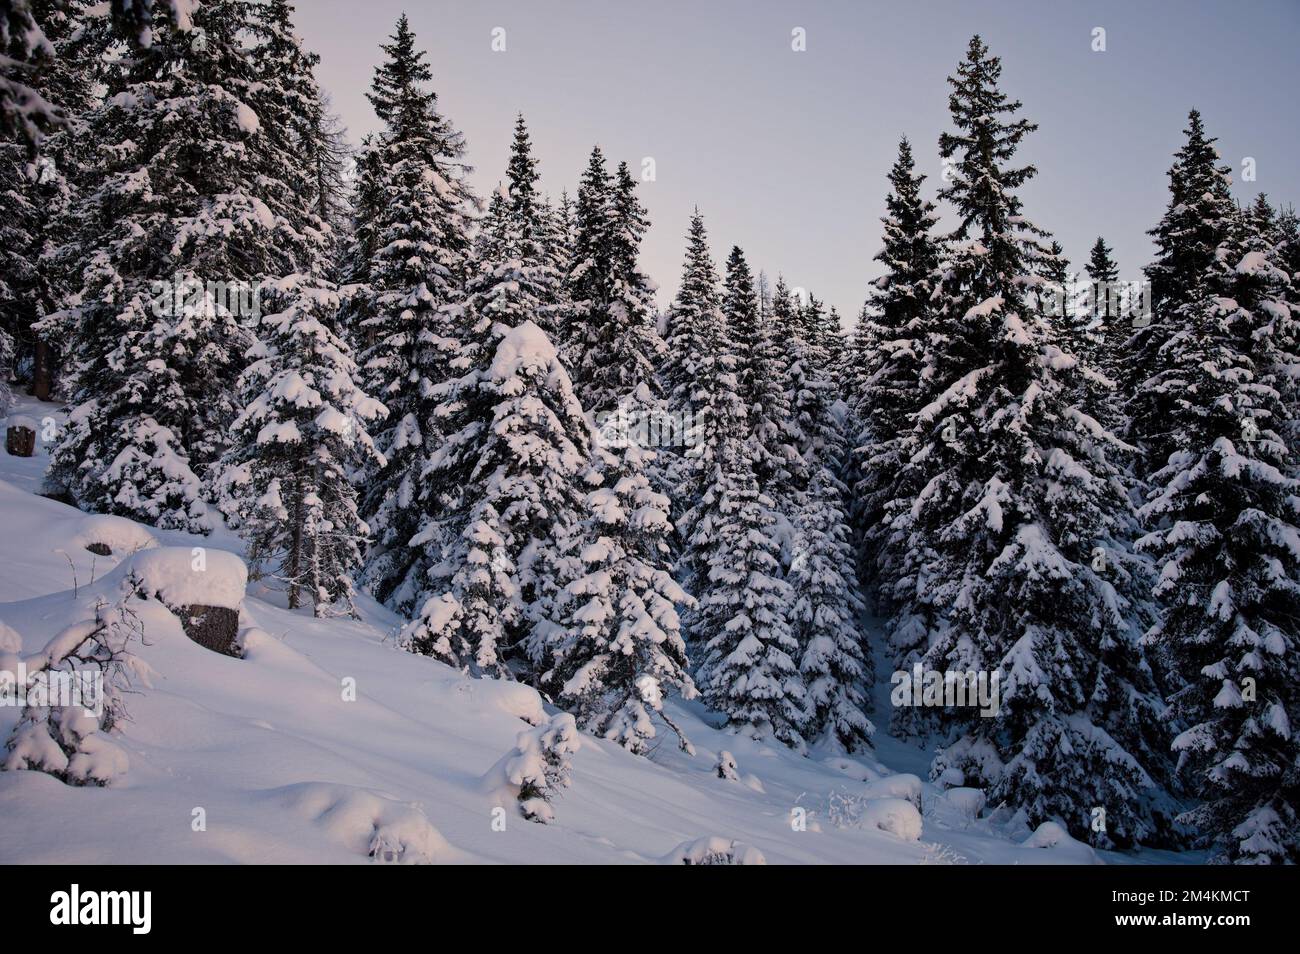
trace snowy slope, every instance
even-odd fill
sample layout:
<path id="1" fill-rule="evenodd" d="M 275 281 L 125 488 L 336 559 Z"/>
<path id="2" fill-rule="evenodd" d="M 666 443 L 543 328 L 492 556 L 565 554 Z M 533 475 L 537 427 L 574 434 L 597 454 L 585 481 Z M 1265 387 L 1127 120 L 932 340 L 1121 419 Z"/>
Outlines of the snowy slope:
<path id="1" fill-rule="evenodd" d="M 771 863 L 1086 863 L 1098 860 L 1089 847 L 1040 831 L 1034 847 L 1021 844 L 1029 834 L 969 817 L 970 803 L 922 786 L 923 825 L 917 841 L 871 827 L 870 820 L 901 813 L 896 802 L 865 797 L 905 794 L 918 784 L 872 759 L 810 758 L 716 730 L 714 715 L 693 704 L 672 709 L 697 751 L 691 758 L 666 741 L 646 759 L 585 735 L 575 757 L 571 786 L 554 804 L 555 824 L 532 824 L 508 809 L 505 831 L 493 830 L 493 798 L 481 780 L 544 708 L 536 692 L 517 684 L 472 680 L 433 660 L 398 651 L 389 638 L 400 621 L 374 602 L 361 600 L 362 620 L 316 620 L 251 594 L 245 598 L 240 626 L 251 628 L 245 660 L 217 655 L 186 639 L 176 618 L 156 601 L 138 605 L 146 638 L 135 650 L 154 674 L 128 701 L 130 719 L 120 740 L 131 761 L 126 776 L 108 788 L 74 788 L 36 772 L 0 772 L 0 862 L 137 863 L 364 862 L 377 830 L 411 849 L 405 859 L 445 862 L 660 862 L 683 843 L 712 835 L 754 847 Z M 59 628 L 87 616 L 95 600 L 115 589 L 128 549 L 152 544 L 239 550 L 233 537 L 192 538 L 92 516 L 36 495 L 43 463 L 2 456 L 0 475 L 0 621 L 22 635 L 24 652 L 39 649 Z M 876 753 L 906 772 L 923 772 L 926 754 L 881 736 Z M 713 768 L 724 748 L 735 756 L 740 779 L 720 780 Z M 108 557 L 88 553 L 84 543 L 97 535 L 125 544 Z M 0 738 L 7 738 L 20 710 L 0 706 Z M 53 410 L 27 401 L 15 411 L 39 419 Z M 807 831 L 794 831 L 792 809 L 808 811 Z M 356 701 L 343 701 L 346 678 L 355 679 Z M 192 818 L 202 808 L 207 831 L 193 831 Z"/>

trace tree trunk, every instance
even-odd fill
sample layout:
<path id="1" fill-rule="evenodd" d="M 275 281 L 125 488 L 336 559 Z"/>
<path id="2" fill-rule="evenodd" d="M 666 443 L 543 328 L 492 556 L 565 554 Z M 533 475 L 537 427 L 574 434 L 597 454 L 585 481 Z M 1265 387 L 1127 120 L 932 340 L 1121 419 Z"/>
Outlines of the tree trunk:
<path id="1" fill-rule="evenodd" d="M 49 401 L 52 390 L 52 357 L 49 346 L 42 340 L 38 338 L 35 344 L 35 349 L 32 388 L 31 394 L 41 401 Z"/>
<path id="2" fill-rule="evenodd" d="M 301 477 L 296 477 L 294 483 L 293 524 L 289 574 L 288 607 L 296 610 L 299 606 L 299 588 L 302 558 L 303 517 L 302 482 Z"/>

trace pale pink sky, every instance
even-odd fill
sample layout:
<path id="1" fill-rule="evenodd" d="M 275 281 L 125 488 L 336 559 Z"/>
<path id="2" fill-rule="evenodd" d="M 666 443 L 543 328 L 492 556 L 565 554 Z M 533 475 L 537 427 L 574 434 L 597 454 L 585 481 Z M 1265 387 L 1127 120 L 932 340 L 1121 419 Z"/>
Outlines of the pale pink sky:
<path id="1" fill-rule="evenodd" d="M 935 141 L 947 124 L 947 77 L 977 30 L 1004 61 L 1004 87 L 1025 102 L 1024 116 L 1040 124 L 1023 151 L 1041 173 L 1024 191 L 1027 216 L 1058 236 L 1077 265 L 1099 233 L 1113 245 L 1126 278 L 1148 261 L 1152 250 L 1146 234 L 1165 208 L 1166 173 L 1190 108 L 1198 107 L 1236 176 L 1236 195 L 1245 201 L 1261 190 L 1287 204 L 1300 199 L 1300 135 L 1294 98 L 1300 86 L 1300 4 L 1296 0 L 1115 2 L 787 2 L 727 0 L 519 0 L 484 2 L 298 0 L 299 32 L 322 59 L 319 75 L 355 140 L 377 124 L 365 96 L 383 42 L 404 8 L 429 59 L 443 108 L 467 136 L 477 189 L 487 193 L 503 176 L 514 115 L 522 110 L 531 129 L 546 191 L 573 190 L 592 144 L 639 169 L 643 157 L 654 157 L 658 179 L 639 190 L 652 218 L 642 260 L 666 302 L 676 288 L 690 209 L 700 205 L 720 265 L 732 243 L 744 246 L 752 264 L 807 287 L 847 314 L 855 314 L 876 267 L 887 172 L 901 134 L 910 136 L 932 193 L 941 170 Z M 1255 158 L 1258 181 L 1241 183 L 1242 160 Z M 790 49 L 794 27 L 806 30 L 807 51 Z M 1094 27 L 1106 29 L 1106 52 L 1092 51 Z M 495 27 L 505 28 L 506 51 L 491 49 Z"/>

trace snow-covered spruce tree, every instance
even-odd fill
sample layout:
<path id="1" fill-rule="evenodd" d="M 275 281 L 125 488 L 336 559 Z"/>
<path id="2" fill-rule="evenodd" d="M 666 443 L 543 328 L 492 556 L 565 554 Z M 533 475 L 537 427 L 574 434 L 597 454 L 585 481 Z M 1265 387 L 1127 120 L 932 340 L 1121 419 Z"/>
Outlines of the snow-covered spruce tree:
<path id="1" fill-rule="evenodd" d="M 67 113 L 43 94 L 38 84 L 32 82 L 31 75 L 55 59 L 55 48 L 43 31 L 37 9 L 41 4 L 32 0 L 7 0 L 0 12 L 0 134 L 6 138 L 13 137 L 22 143 L 29 156 L 34 155 L 46 131 L 64 127 L 67 122 Z"/>
<path id="2" fill-rule="evenodd" d="M 588 493 L 571 579 L 542 631 L 548 647 L 546 657 L 551 668 L 538 679 L 562 707 L 574 713 L 583 729 L 614 741 L 633 752 L 644 755 L 657 734 L 651 717 L 657 715 L 677 734 L 682 749 L 691 750 L 689 742 L 663 711 L 663 699 L 671 692 L 690 700 L 697 692 L 687 672 L 686 648 L 681 633 L 680 608 L 690 605 L 690 599 L 671 577 L 669 500 L 653 488 L 647 474 L 649 452 L 630 439 L 621 447 L 607 445 L 602 452 L 604 485 Z"/>
<path id="3" fill-rule="evenodd" d="M 837 388 L 829 370 L 844 361 L 835 343 L 840 340 L 839 318 L 834 309 L 823 313 L 810 295 L 808 336 L 815 344 L 806 350 L 808 368 L 821 368 L 806 380 L 805 391 L 816 389 L 815 396 L 805 401 L 800 423 L 806 448 L 797 473 L 808 475 L 806 483 L 795 483 L 783 505 L 792 527 L 786 578 L 793 592 L 789 620 L 800 651 L 800 668 L 808 693 L 809 710 L 808 737 L 829 737 L 848 752 L 863 747 L 875 729 L 865 715 L 865 685 L 871 684 L 871 667 L 858 622 L 865 607 L 858 591 L 848 517 L 849 490 L 841 480 L 849 449 L 845 431 L 847 407 L 835 398 Z"/>
<path id="4" fill-rule="evenodd" d="M 0 768 L 7 771 L 38 771 L 47 773 L 70 785 L 108 785 L 125 773 L 130 763 L 126 752 L 111 736 L 127 715 L 124 696 L 138 671 L 129 644 L 143 636 L 142 624 L 130 605 L 135 594 L 133 577 L 123 580 L 117 599 L 96 605 L 94 616 L 61 629 L 42 650 L 20 659 L 28 674 L 44 687 L 48 697 L 43 705 L 30 697 L 6 743 Z M 97 691 L 88 679 L 94 675 L 102 679 L 95 712 L 77 704 L 58 704 L 62 696 L 55 691 L 60 682 L 89 702 Z M 20 660 L 0 652 L 6 671 L 17 672 Z"/>
<path id="5" fill-rule="evenodd" d="M 268 565 L 286 589 L 290 608 L 297 608 L 306 595 L 317 616 L 352 611 L 352 577 L 361 560 L 367 529 L 357 514 L 356 494 L 349 475 L 369 464 L 383 465 L 366 431 L 367 423 L 383 416 L 383 406 L 360 391 L 355 382 L 357 370 L 344 342 L 332 330 L 339 308 L 339 296 L 329 277 L 334 267 L 335 240 L 327 217 L 331 212 L 330 184 L 321 167 L 336 145 L 325 138 L 323 100 L 312 73 L 318 58 L 302 49 L 291 23 L 292 7 L 283 0 L 275 0 L 252 9 L 253 62 L 262 81 L 252 95 L 266 129 L 266 145 L 258 154 L 268 177 L 283 186 L 266 200 L 293 231 L 296 272 L 263 284 L 263 306 L 269 311 L 256 327 L 260 339 L 249 354 L 251 363 L 240 378 L 241 412 L 232 425 L 235 438 L 222 463 L 219 491 L 221 508 L 243 532 L 256 566 Z"/>
<path id="6" fill-rule="evenodd" d="M 148 48 L 136 51 L 106 99 L 88 118 L 89 133 L 101 144 L 98 163 L 84 171 L 85 188 L 71 215 L 77 238 L 61 253 L 84 279 L 71 304 L 79 330 L 69 350 L 75 354 L 73 410 L 52 456 L 49 483 L 70 493 L 82 507 L 190 530 L 207 530 L 202 481 L 224 449 L 236 410 L 234 384 L 250 339 L 241 319 L 256 308 L 256 288 L 263 280 L 296 272 L 297 229 L 269 207 L 266 197 L 284 186 L 268 177 L 275 145 L 251 104 L 266 94 L 244 47 L 248 6 L 229 0 L 213 0 L 193 12 L 201 43 L 159 21 Z"/>
<path id="7" fill-rule="evenodd" d="M 823 345 L 827 353 L 826 374 L 839 394 L 842 384 L 842 374 L 848 343 L 842 324 L 842 319 L 836 307 L 832 305 L 824 316 Z"/>
<path id="8" fill-rule="evenodd" d="M 788 396 L 783 386 L 783 357 L 766 318 L 759 315 L 760 302 L 743 251 L 736 246 L 728 258 L 722 303 L 723 323 L 729 341 L 736 343 L 733 358 L 735 389 L 745 416 L 740 449 L 753 468 L 755 488 L 789 526 L 790 566 L 783 567 L 790 590 L 786 614 L 807 694 L 807 711 L 799 732 L 810 739 L 827 734 L 849 751 L 860 747 L 874 730 L 863 712 L 862 684 L 870 678 L 857 622 L 862 606 L 852 574 L 852 555 L 845 515 L 845 489 L 836 476 L 845 446 L 837 420 L 812 421 L 821 437 L 816 455 L 804 459 L 796 448 L 804 433 L 791 425 Z M 810 324 L 807 333 L 822 341 L 830 340 L 831 330 Z M 820 413 L 831 417 L 830 404 L 822 403 Z M 823 314 L 823 323 L 839 320 Z"/>
<path id="9" fill-rule="evenodd" d="M 941 195 L 953 204 L 960 222 L 938 297 L 939 310 L 924 346 L 925 400 L 904 455 L 920 493 L 897 514 L 907 533 L 908 563 L 895 595 L 907 588 L 894 627 L 920 619 L 929 638 L 914 647 L 924 670 L 1002 674 L 997 715 L 982 719 L 976 706 L 901 710 L 948 734 L 932 771 L 960 770 L 968 783 L 988 787 L 992 801 L 1020 810 L 1031 824 L 1056 818 L 1078 836 L 1105 845 L 1159 839 L 1164 829 L 1160 791 L 1151 774 L 1165 756 L 1162 709 L 1129 618 L 1131 583 L 1120 560 L 1111 558 L 1127 504 L 1111 455 L 1123 448 L 1075 398 L 1074 378 L 1088 370 L 1058 346 L 1034 294 L 1042 280 L 1026 268 L 1038 249 L 1015 192 L 1035 170 L 1009 165 L 1022 138 L 1034 128 L 999 88 L 1001 65 L 976 35 L 951 82 L 950 109 L 955 130 L 940 137 L 941 154 L 952 159 L 953 178 Z M 1092 831 L 1097 809 L 1104 811 L 1105 832 Z"/>
<path id="10" fill-rule="evenodd" d="M 70 276 L 60 269 L 52 252 L 71 238 L 68 213 L 80 181 L 79 169 L 93 156 L 94 145 L 85 127 L 84 116 L 95 102 L 95 84 L 104 70 L 99 64 L 102 53 L 113 37 L 105 25 L 85 17 L 86 0 L 36 0 L 29 9 L 54 52 L 24 76 L 26 81 L 50 102 L 58 103 L 66 120 L 41 139 L 39 156 L 33 160 L 25 142 L 0 142 L 0 331 L 7 331 L 15 341 L 14 368 L 16 379 L 43 400 L 60 389 L 60 351 L 73 329 L 57 313 L 67 295 Z"/>
<path id="11" fill-rule="evenodd" d="M 543 824 L 552 823 L 555 817 L 550 802 L 569 786 L 573 754 L 581 747 L 581 737 L 574 717 L 568 713 L 557 713 L 547 722 L 519 734 L 514 748 L 497 762 L 484 777 L 484 781 L 502 801 L 508 800 L 516 802 L 521 815 L 528 820 Z"/>
<path id="12" fill-rule="evenodd" d="M 537 286 L 538 305 L 531 318 L 553 340 L 557 340 L 560 316 L 565 312 L 562 304 L 564 275 L 557 265 L 554 244 L 558 238 L 549 219 L 550 211 L 537 189 L 538 180 L 537 161 L 532 154 L 531 140 L 523 116 L 516 117 L 506 182 L 510 225 L 520 261 L 528 269 L 530 282 Z"/>
<path id="13" fill-rule="evenodd" d="M 682 283 L 666 318 L 667 331 L 665 337 L 667 349 L 661 374 L 668 397 L 675 412 L 688 416 L 695 409 L 697 390 L 701 368 L 711 354 L 714 342 L 720 337 L 722 317 L 718 307 L 717 278 L 709 253 L 702 217 L 697 208 L 692 216 L 687 238 L 688 243 Z"/>
<path id="14" fill-rule="evenodd" d="M 846 381 L 852 415 L 859 428 L 852 441 L 850 476 L 853 482 L 854 523 L 859 533 L 859 571 L 863 582 L 873 586 L 882 608 L 889 606 L 889 595 L 901 569 L 902 557 L 896 553 L 884 558 L 891 537 L 885 509 L 891 500 L 913 496 L 916 488 L 903 488 L 905 440 L 921 407 L 922 348 L 934 307 L 931 300 L 937 280 L 941 245 L 933 230 L 937 221 L 934 204 L 920 196 L 924 175 L 916 173 L 910 142 L 903 138 L 888 178 L 891 188 L 886 198 L 883 247 L 875 258 L 886 270 L 874 283 L 860 319 Z"/>
<path id="15" fill-rule="evenodd" d="M 624 391 L 620 388 L 605 388 L 601 379 L 605 375 L 618 372 L 617 368 L 602 367 L 599 363 L 606 355 L 602 345 L 611 333 L 611 318 L 608 307 L 612 281 L 614 224 L 613 182 L 600 147 L 595 146 L 580 181 L 574 209 L 571 261 L 564 286 L 570 303 L 563 332 L 564 355 L 567 365 L 573 368 L 574 380 L 585 407 L 597 414 L 608 412 Z M 638 222 L 628 224 L 635 229 Z"/>
<path id="16" fill-rule="evenodd" d="M 430 565 L 417 582 L 417 618 L 403 629 L 402 642 L 413 651 L 432 656 L 477 675 L 532 677 L 551 668 L 551 631 L 533 626 L 552 609 L 559 582 L 567 578 L 562 562 L 571 558 L 591 457 L 590 428 L 553 343 L 525 314 L 531 303 L 513 297 L 521 312 L 511 316 L 506 297 L 520 295 L 526 284 L 515 279 L 509 258 L 491 270 L 501 281 L 470 295 L 462 351 L 455 364 L 463 373 L 437 390 L 443 401 L 438 408 L 447 435 L 419 473 L 428 498 L 428 518 L 412 544 L 427 549 Z"/>
<path id="17" fill-rule="evenodd" d="M 691 472 L 682 494 L 694 504 L 684 518 L 686 544 L 681 559 L 688 586 L 699 603 L 688 619 L 691 638 L 700 646 L 697 682 L 707 703 L 727 716 L 730 725 L 795 746 L 803 745 L 802 730 L 807 721 L 807 702 L 796 660 L 799 649 L 786 619 L 793 593 L 783 578 L 779 546 L 774 537 L 774 503 L 759 491 L 753 467 L 746 408 L 738 392 L 731 341 L 719 303 L 717 275 L 713 265 L 701 216 L 697 210 L 692 218 L 682 280 L 671 314 L 673 360 L 679 371 L 690 368 L 695 378 L 678 382 L 681 403 L 693 412 L 693 425 L 686 437 L 686 456 Z"/>
<path id="18" fill-rule="evenodd" d="M 858 591 L 846 507 L 846 489 L 828 463 L 815 467 L 811 484 L 801 496 L 800 505 L 794 516 L 793 558 L 787 574 L 793 602 L 789 614 L 793 633 L 800 650 L 799 668 L 807 690 L 808 720 L 805 735 L 811 739 L 824 736 L 850 752 L 866 747 L 875 728 L 866 715 L 866 689 L 872 682 L 872 668 L 860 627 L 864 604 Z"/>
<path id="19" fill-rule="evenodd" d="M 374 251 L 363 301 L 351 300 L 366 315 L 359 323 L 363 390 L 387 406 L 390 414 L 373 436 L 387 464 L 367 479 L 361 510 L 375 537 L 362 580 L 375 596 L 402 612 L 412 609 L 415 593 L 406 585 L 422 549 L 411 542 L 421 523 L 419 467 L 440 441 L 434 388 L 449 377 L 448 362 L 457 350 L 454 325 L 470 262 L 469 217 L 477 205 L 466 184 L 462 136 L 439 110 L 436 93 L 427 88 L 432 75 L 405 16 L 400 17 L 390 43 L 382 45 L 387 59 L 377 68 L 369 97 L 383 128 L 378 145 L 383 199 L 374 222 Z"/>
<path id="20" fill-rule="evenodd" d="M 345 223 L 346 186 L 343 175 L 348 151 L 338 119 L 329 113 L 326 99 L 313 76 L 320 57 L 304 49 L 292 23 L 294 6 L 286 0 L 270 0 L 250 8 L 251 32 L 255 43 L 251 55 L 257 75 L 263 79 L 252 99 L 272 149 L 265 149 L 269 178 L 289 188 L 274 190 L 267 198 L 268 205 L 298 228 L 303 242 L 318 247 L 326 277 L 333 278 L 341 235 L 335 228 Z"/>
<path id="21" fill-rule="evenodd" d="M 572 323 L 582 329 L 576 337 L 580 353 L 574 366 L 574 380 L 584 407 L 594 415 L 613 413 L 631 396 L 643 390 L 645 394 L 637 399 L 645 413 L 664 414 L 655 404 L 661 393 L 654 365 L 664 347 L 654 329 L 653 284 L 639 269 L 638 260 L 641 240 L 647 227 L 644 210 L 636 196 L 636 184 L 625 161 L 620 163 L 608 184 L 605 215 L 594 218 L 603 223 L 603 236 L 585 237 L 580 230 L 577 241 L 579 249 L 593 248 L 597 257 L 588 261 L 584 279 L 578 287 L 594 297 L 585 299 L 585 306 L 573 312 Z"/>
<path id="22" fill-rule="evenodd" d="M 1251 247 L 1247 250 L 1265 252 L 1273 264 L 1284 273 L 1289 281 L 1279 283 L 1279 293 L 1294 314 L 1300 313 L 1300 238 L 1297 234 L 1297 225 L 1293 210 L 1275 211 L 1266 195 L 1260 192 L 1252 204 L 1243 211 L 1236 233 L 1247 238 Z M 1288 449 L 1300 447 L 1300 322 L 1280 323 L 1275 330 L 1274 345 L 1277 351 L 1279 368 L 1274 376 L 1276 388 L 1287 410 L 1286 422 L 1278 431 Z M 1300 478 L 1300 455 L 1288 452 L 1284 466 L 1289 474 Z"/>
<path id="23" fill-rule="evenodd" d="M 760 301 L 755 291 L 753 278 L 742 249 L 733 247 L 727 261 L 722 304 L 723 317 L 732 340 L 738 343 L 735 372 L 737 393 L 746 410 L 750 446 L 754 455 L 753 464 L 760 491 L 775 500 L 789 499 L 793 493 L 793 474 L 803 472 L 796 462 L 798 434 L 791 426 L 789 401 L 783 385 L 783 357 L 768 316 L 760 314 Z"/>
<path id="24" fill-rule="evenodd" d="M 1122 390 L 1129 398 L 1124 409 L 1128 420 L 1127 440 L 1142 449 L 1141 473 L 1144 477 L 1163 467 L 1174 450 L 1178 449 L 1172 428 L 1171 407 L 1179 396 L 1160 384 L 1160 373 L 1168 369 L 1167 343 L 1181 332 L 1178 322 L 1181 309 L 1213 263 L 1217 250 L 1226 238 L 1236 208 L 1229 192 L 1231 180 L 1229 167 L 1220 165 L 1214 138 L 1207 137 L 1198 111 L 1192 110 L 1186 132 L 1187 139 L 1169 171 L 1170 200 L 1161 222 L 1151 232 L 1158 249 L 1158 258 L 1144 270 L 1150 283 L 1152 316 L 1134 330 L 1123 347 Z"/>
<path id="25" fill-rule="evenodd" d="M 773 302 L 773 327 L 782 348 L 783 367 L 781 377 L 791 414 L 790 429 L 800 461 L 792 476 L 796 488 L 805 487 L 811 475 L 805 462 L 820 458 L 822 446 L 821 428 L 828 417 L 827 410 L 834 399 L 832 383 L 826 375 L 827 354 L 820 341 L 821 330 L 818 318 L 820 303 L 810 293 L 805 302 L 799 302 L 779 275 Z"/>
<path id="26" fill-rule="evenodd" d="M 1092 287 L 1090 295 L 1091 313 L 1090 329 L 1093 333 L 1096 347 L 1091 357 L 1098 367 L 1108 371 L 1113 368 L 1119 345 L 1117 338 L 1121 330 L 1117 326 L 1121 318 L 1120 314 L 1122 302 L 1116 300 L 1118 288 L 1119 270 L 1113 256 L 1113 250 L 1108 246 L 1103 237 L 1099 236 L 1090 251 L 1088 261 L 1084 268 Z"/>
<path id="27" fill-rule="evenodd" d="M 674 549 L 680 560 L 688 533 L 684 521 L 699 495 L 696 466 L 688 459 L 688 441 L 692 427 L 698 424 L 701 411 L 697 390 L 699 375 L 712 340 L 721 333 L 722 316 L 717 307 L 716 274 L 711 263 L 702 218 L 696 208 L 688 231 L 686 263 L 682 284 L 666 312 L 657 322 L 665 343 L 659 364 L 659 379 L 672 421 L 677 425 L 664 443 L 659 462 L 659 473 L 672 504 L 671 518 L 675 528 Z"/>
<path id="28" fill-rule="evenodd" d="M 1026 266 L 1044 280 L 1041 296 L 1049 315 L 1051 325 L 1058 335 L 1059 343 L 1072 354 L 1086 362 L 1091 363 L 1093 353 L 1090 323 L 1091 319 L 1080 306 L 1077 284 L 1077 272 L 1073 271 L 1062 244 L 1054 239 L 1045 245 L 1026 249 Z"/>
<path id="29" fill-rule="evenodd" d="M 406 587 L 419 617 L 405 628 L 403 638 L 410 648 L 482 675 L 533 677 L 551 668 L 552 632 L 545 627 L 568 576 L 563 561 L 572 560 L 583 498 L 599 478 L 591 475 L 591 431 L 553 342 L 533 320 L 553 291 L 553 270 L 545 250 L 530 238 L 531 223 L 513 208 L 507 188 L 495 192 L 476 242 L 462 321 L 455 331 L 460 347 L 450 366 L 455 376 L 433 388 L 442 441 L 428 453 L 418 474 L 421 528 L 410 544 L 422 555 Z"/>
<path id="30" fill-rule="evenodd" d="M 1300 695 L 1294 677 L 1300 646 L 1300 482 L 1286 472 L 1290 451 L 1281 435 L 1294 430 L 1294 409 L 1283 400 L 1278 385 L 1296 357 L 1286 351 L 1293 340 L 1297 310 L 1286 301 L 1287 273 L 1278 266 L 1278 252 L 1256 217 L 1240 214 L 1204 275 L 1165 322 L 1177 330 L 1161 351 L 1168 366 L 1160 382 L 1171 396 L 1169 430 L 1175 450 L 1150 480 L 1154 487 L 1142 514 L 1153 530 L 1138 544 L 1158 558 L 1161 576 L 1155 590 L 1164 614 L 1146 637 L 1171 664 L 1180 683 L 1170 700 L 1184 730 L 1174 741 L 1181 779 L 1203 802 L 1180 819 L 1197 827 L 1219 860 L 1241 863 L 1295 863 L 1300 861 L 1300 751 L 1294 727 L 1300 724 Z"/>
<path id="31" fill-rule="evenodd" d="M 690 633 L 699 646 L 700 661 L 695 679 L 707 704 L 726 715 L 729 725 L 797 747 L 803 745 L 803 731 L 809 720 L 808 700 L 796 660 L 800 649 L 787 621 L 793 592 L 783 579 L 779 548 L 773 537 L 772 500 L 758 493 L 752 470 L 739 440 L 727 440 L 715 466 L 715 475 L 694 511 L 686 556 L 695 566 L 692 584 L 698 607 L 690 616 Z"/>
<path id="32" fill-rule="evenodd" d="M 274 563 L 273 575 L 287 591 L 289 608 L 297 608 L 306 596 L 318 617 L 352 611 L 352 576 L 360 565 L 368 529 L 357 513 L 356 492 L 349 475 L 378 457 L 366 428 L 370 421 L 383 416 L 384 406 L 363 394 L 353 381 L 357 370 L 343 342 L 327 327 L 338 308 L 338 296 L 327 284 L 301 274 L 282 281 L 273 291 L 286 309 L 263 317 L 259 329 L 261 339 L 250 355 L 254 360 L 241 376 L 241 390 L 251 398 L 231 427 L 235 440 L 220 482 L 221 506 L 248 543 L 253 564 Z"/>
<path id="33" fill-rule="evenodd" d="M 355 155 L 347 228 L 340 255 L 339 274 L 341 302 L 338 320 L 339 330 L 356 354 L 366 347 L 367 334 L 362 325 L 370 317 L 372 268 L 378 246 L 377 225 L 380 211 L 385 202 L 382 153 L 374 133 L 364 137 Z"/>
<path id="34" fill-rule="evenodd" d="M 649 283 L 638 267 L 639 244 L 646 224 L 629 170 L 623 162 L 613 178 L 607 241 L 596 244 L 609 259 L 596 267 L 607 279 L 579 313 L 604 323 L 592 331 L 592 348 L 604 355 L 586 384 L 599 426 L 597 463 L 603 483 L 587 495 L 574 558 L 565 564 L 572 577 L 534 633 L 547 647 L 544 655 L 550 668 L 538 681 L 590 731 L 615 740 L 633 752 L 646 753 L 656 733 L 651 716 L 658 715 L 677 735 L 683 749 L 691 746 L 663 711 L 662 700 L 671 691 L 690 699 L 696 692 L 688 674 L 678 612 L 690 600 L 671 577 L 669 499 L 654 487 L 656 453 L 649 448 L 658 442 L 668 414 L 658 388 L 651 355 L 657 356 Z"/>

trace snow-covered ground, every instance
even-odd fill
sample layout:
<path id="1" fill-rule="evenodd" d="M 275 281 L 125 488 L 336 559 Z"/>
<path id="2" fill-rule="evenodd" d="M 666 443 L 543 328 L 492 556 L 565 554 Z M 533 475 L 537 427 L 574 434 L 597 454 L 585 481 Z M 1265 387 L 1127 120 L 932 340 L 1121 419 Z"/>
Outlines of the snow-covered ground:
<path id="1" fill-rule="evenodd" d="M 254 585 L 242 602 L 247 658 L 227 658 L 189 641 L 175 616 L 154 601 L 138 606 L 145 636 L 134 650 L 152 673 L 128 699 L 129 719 L 118 740 L 130 758 L 127 774 L 106 788 L 69 786 L 36 771 L 0 772 L 0 863 L 367 863 L 377 833 L 406 859 L 440 862 L 660 862 L 680 857 L 689 842 L 711 837 L 748 859 L 779 863 L 1095 863 L 1103 858 L 1049 825 L 1036 832 L 979 817 L 979 796 L 969 790 L 947 794 L 924 782 L 928 753 L 887 736 L 887 685 L 878 693 L 876 758 L 807 757 L 717 730 L 715 715 L 692 703 L 668 707 L 696 748 L 692 757 L 677 749 L 666 730 L 648 759 L 585 735 L 574 759 L 571 785 L 553 804 L 554 824 L 531 824 L 509 806 L 503 817 L 487 775 L 545 709 L 536 693 L 522 685 L 471 679 L 439 663 L 395 649 L 391 637 L 400 621 L 380 605 L 360 599 L 361 620 L 315 620 Z M 36 652 L 62 627 L 89 616 L 96 601 L 114 589 L 132 549 L 157 545 L 240 552 L 240 542 L 228 533 L 201 538 L 95 517 L 37 495 L 46 461 L 38 439 L 38 455 L 28 461 L 0 454 L 0 621 L 22 636 L 22 652 Z M 1108 863 L 1199 861 L 1198 857 L 1149 852 L 1134 856 L 1105 854 Z M 22 397 L 12 413 L 42 420 L 58 410 Z M 735 758 L 737 779 L 723 780 L 714 770 L 723 749 Z M 21 710 L 0 706 L 0 739 L 7 738 Z M 109 542 L 111 557 L 90 553 L 87 543 Z M 349 680 L 355 680 L 356 701 L 344 701 Z M 908 800 L 921 803 L 918 825 Z"/>

